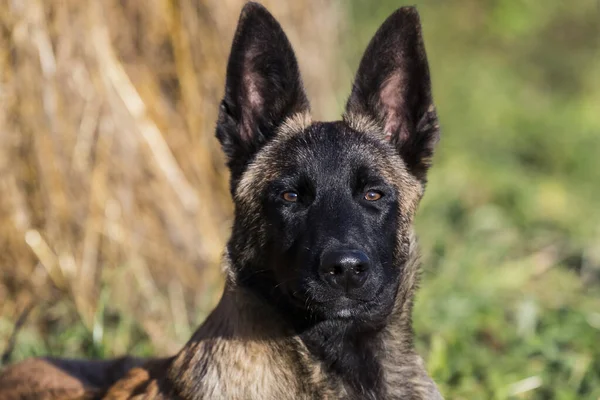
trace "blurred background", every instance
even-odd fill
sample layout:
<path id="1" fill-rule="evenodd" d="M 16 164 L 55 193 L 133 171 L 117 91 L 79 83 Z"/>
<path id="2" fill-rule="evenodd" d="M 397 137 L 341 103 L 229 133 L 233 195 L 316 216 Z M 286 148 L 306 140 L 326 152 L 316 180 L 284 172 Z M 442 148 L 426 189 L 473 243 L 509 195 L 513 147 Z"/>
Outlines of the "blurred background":
<path id="1" fill-rule="evenodd" d="M 72 357 L 110 357 L 127 352 L 141 355 L 174 353 L 184 343 L 218 300 L 223 285 L 219 261 L 232 221 L 224 160 L 214 134 L 215 116 L 224 85 L 225 62 L 243 0 L 0 0 L 0 352 L 7 349 L 17 321 L 22 322 L 11 361 L 44 353 Z M 459 2 L 415 0 L 421 14 L 442 132 L 427 191 L 418 215 L 417 228 L 423 253 L 424 273 L 414 315 L 419 350 L 447 399 L 600 399 L 600 20 L 600 2 L 593 0 L 570 2 L 466 0 Z M 282 24 L 296 50 L 316 119 L 338 119 L 362 51 L 384 18 L 406 2 L 394 0 L 264 1 Z"/>

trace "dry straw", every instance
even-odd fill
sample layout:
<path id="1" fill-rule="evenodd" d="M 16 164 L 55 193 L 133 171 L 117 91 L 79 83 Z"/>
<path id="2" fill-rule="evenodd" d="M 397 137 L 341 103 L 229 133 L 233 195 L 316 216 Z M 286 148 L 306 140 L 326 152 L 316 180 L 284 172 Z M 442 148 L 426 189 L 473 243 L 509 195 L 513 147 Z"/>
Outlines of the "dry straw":
<path id="1" fill-rule="evenodd" d="M 91 330 L 96 329 L 99 300 L 105 292 L 110 305 L 138 321 L 158 349 L 173 351 L 220 295 L 221 278 L 218 264 L 231 222 L 231 208 L 223 159 L 214 134 L 215 115 L 223 90 L 225 63 L 242 0 L 102 0 L 0 0 L 0 316 L 14 321 L 27 303 L 42 305 L 70 302 L 77 317 Z M 340 81 L 339 58 L 340 4 L 315 0 L 285 2 L 273 0 L 266 3 L 287 31 L 297 52 L 316 116 L 331 116 L 330 110 L 338 108 L 333 97 Z M 38 311 L 27 324 L 43 326 L 45 314 Z"/>

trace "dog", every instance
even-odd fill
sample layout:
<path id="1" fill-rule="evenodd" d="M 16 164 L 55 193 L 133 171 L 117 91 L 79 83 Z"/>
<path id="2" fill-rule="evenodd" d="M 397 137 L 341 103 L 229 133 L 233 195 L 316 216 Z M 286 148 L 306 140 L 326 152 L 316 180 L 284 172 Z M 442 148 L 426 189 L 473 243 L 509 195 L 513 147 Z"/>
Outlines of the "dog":
<path id="1" fill-rule="evenodd" d="M 442 399 L 414 348 L 411 315 L 419 274 L 417 245 L 412 231 L 413 219 L 424 190 L 435 146 L 439 139 L 439 124 L 432 97 L 430 77 L 418 13 L 414 7 L 401 7 L 384 22 L 369 44 L 360 63 L 342 120 L 334 122 L 313 122 L 294 52 L 280 25 L 262 5 L 248 2 L 242 10 L 227 66 L 225 94 L 220 106 L 216 135 L 226 155 L 235 210 L 234 223 L 223 261 L 228 278 L 219 304 L 178 354 L 169 358 L 144 360 L 127 357 L 108 361 L 78 361 L 55 359 L 31 359 L 8 368 L 0 378 L 0 399 L 36 398 L 45 399 L 71 398 L 242 399 Z"/>

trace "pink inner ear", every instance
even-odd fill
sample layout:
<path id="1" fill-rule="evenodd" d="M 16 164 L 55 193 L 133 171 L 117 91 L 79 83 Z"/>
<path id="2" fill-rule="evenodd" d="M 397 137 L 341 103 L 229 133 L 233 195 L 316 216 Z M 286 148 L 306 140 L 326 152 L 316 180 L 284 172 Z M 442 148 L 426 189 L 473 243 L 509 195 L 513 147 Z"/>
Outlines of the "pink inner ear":
<path id="1" fill-rule="evenodd" d="M 404 105 L 402 93 L 402 89 L 404 85 L 405 77 L 401 72 L 397 72 L 384 81 L 380 93 L 380 101 L 384 118 L 384 130 L 386 140 L 392 140 L 393 135 L 399 135 L 398 140 L 402 142 L 408 139 L 408 131 L 402 128 L 402 122 Z"/>
<path id="2" fill-rule="evenodd" d="M 264 99 L 260 92 L 260 81 L 261 79 L 257 73 L 248 73 L 243 77 L 244 87 L 244 96 L 247 102 L 243 108 L 242 106 L 242 128 L 240 133 L 243 140 L 250 141 L 254 127 L 256 123 L 256 118 L 262 111 L 264 103 Z"/>
<path id="3" fill-rule="evenodd" d="M 258 110 L 262 109 L 263 105 L 263 99 L 260 93 L 259 88 L 258 82 L 261 78 L 256 74 L 251 74 L 245 78 L 247 90 L 246 93 L 248 100 L 248 106 L 254 110 Z"/>

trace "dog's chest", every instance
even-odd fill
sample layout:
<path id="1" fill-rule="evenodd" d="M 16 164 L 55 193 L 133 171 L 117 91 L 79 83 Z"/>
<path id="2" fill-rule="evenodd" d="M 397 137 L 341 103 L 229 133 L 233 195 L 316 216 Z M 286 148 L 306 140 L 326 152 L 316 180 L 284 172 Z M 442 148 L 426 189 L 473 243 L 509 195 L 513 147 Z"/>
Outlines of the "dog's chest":
<path id="1" fill-rule="evenodd" d="M 335 392 L 325 389 L 320 372 L 310 370 L 303 360 L 299 359 L 298 355 L 278 342 L 243 340 L 227 340 L 217 339 L 199 342 L 193 350 L 194 356 L 175 360 L 170 375 L 174 387 L 181 398 L 199 400 L 218 399 L 263 399 L 267 400 L 298 399 L 339 399 L 340 397 L 327 396 Z"/>

